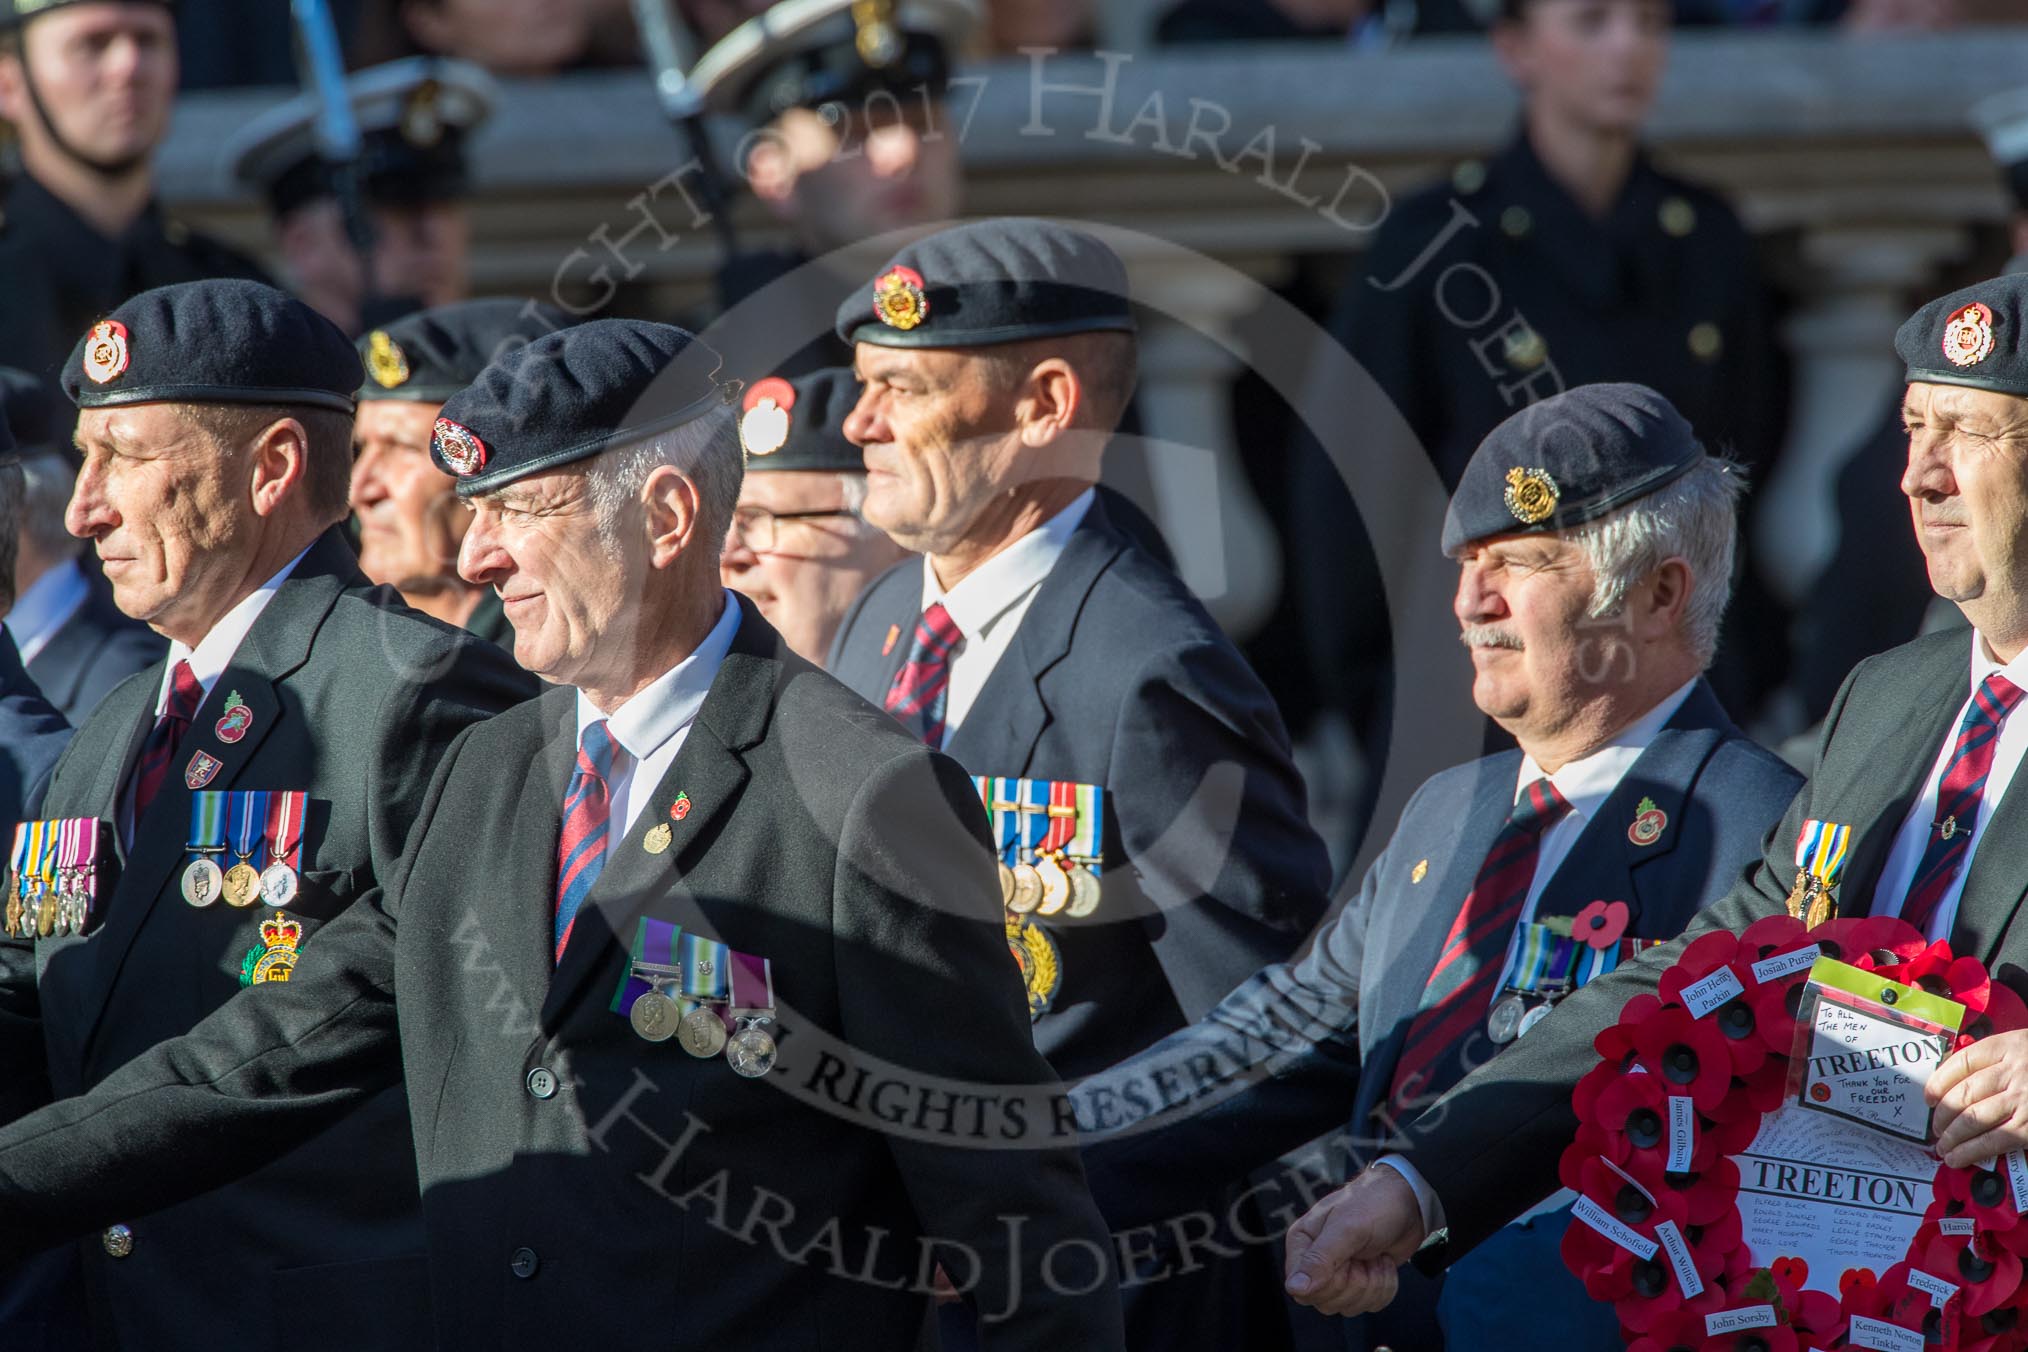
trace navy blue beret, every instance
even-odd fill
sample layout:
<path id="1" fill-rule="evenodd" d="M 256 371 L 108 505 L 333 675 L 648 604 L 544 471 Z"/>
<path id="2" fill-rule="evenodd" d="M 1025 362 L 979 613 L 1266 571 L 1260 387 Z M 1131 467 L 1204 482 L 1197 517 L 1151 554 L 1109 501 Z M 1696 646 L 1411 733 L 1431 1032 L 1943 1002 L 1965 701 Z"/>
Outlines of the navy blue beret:
<path id="1" fill-rule="evenodd" d="M 1114 251 L 1092 235 L 1054 222 L 1030 218 L 998 218 L 946 229 L 907 246 L 840 305 L 834 329 L 841 340 L 893 347 L 952 348 L 989 345 L 1084 332 L 1134 330 L 1125 265 Z"/>
<path id="2" fill-rule="evenodd" d="M 458 302 L 409 314 L 358 339 L 357 350 L 368 376 L 358 393 L 359 400 L 399 400 L 442 403 L 474 381 L 487 364 L 507 351 L 575 323 L 575 318 L 558 307 L 539 302 L 497 298 Z"/>
<path id="3" fill-rule="evenodd" d="M 650 321 L 610 319 L 575 325 L 509 350 L 485 366 L 473 383 L 446 402 L 436 423 L 431 450 L 435 465 L 456 478 L 458 495 L 467 497 L 655 435 L 729 405 L 738 397 L 738 383 L 719 380 L 720 355 L 686 330 Z"/>
<path id="4" fill-rule="evenodd" d="M 774 376 L 752 383 L 743 394 L 740 434 L 749 472 L 797 470 L 864 472 L 863 452 L 843 434 L 843 422 L 857 402 L 860 388 L 852 370 L 832 366 L 788 380 Z"/>
<path id="5" fill-rule="evenodd" d="M 1704 459 L 1705 453 L 1689 423 L 1663 395 L 1643 385 L 1602 383 L 1576 387 L 1514 413 L 1487 435 L 1464 470 L 1447 512 L 1442 539 L 1445 554 L 1489 537 L 1565 530 L 1595 520 L 1680 478 Z"/>
<path id="6" fill-rule="evenodd" d="M 1927 303 L 1899 327 L 1895 350 L 1907 366 L 1907 381 L 1959 385 L 2028 397 L 2028 298 L 2028 275 L 2010 274 L 1970 286 Z"/>
<path id="7" fill-rule="evenodd" d="M 158 402 L 266 404 L 325 408 L 350 413 L 364 373 L 351 342 L 337 326 L 304 303 L 272 287 L 252 281 L 219 279 L 176 284 L 140 293 L 94 324 L 79 341 L 62 372 L 63 391 L 82 409 Z"/>
<path id="8" fill-rule="evenodd" d="M 0 367 L 0 411 L 10 442 L 24 456 L 51 453 L 68 453 L 69 447 L 58 441 L 54 402 L 44 381 L 28 372 L 13 367 Z"/>

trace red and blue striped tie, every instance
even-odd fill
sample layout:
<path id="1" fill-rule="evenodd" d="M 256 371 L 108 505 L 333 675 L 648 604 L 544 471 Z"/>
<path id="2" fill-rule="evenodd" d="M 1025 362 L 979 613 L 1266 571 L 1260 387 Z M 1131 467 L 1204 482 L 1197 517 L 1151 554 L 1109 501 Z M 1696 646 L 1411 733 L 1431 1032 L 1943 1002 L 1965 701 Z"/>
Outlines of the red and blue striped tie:
<path id="1" fill-rule="evenodd" d="M 1495 994 L 1510 940 L 1532 885 L 1541 835 L 1570 809 L 1547 777 L 1532 782 L 1519 798 L 1484 861 L 1473 886 L 1448 933 L 1402 1047 L 1387 1097 L 1398 1116 L 1414 1112 L 1454 1085 L 1471 1067 L 1463 1059 L 1469 1032 L 1485 1020 Z"/>
<path id="2" fill-rule="evenodd" d="M 1961 872 L 1981 815 L 1983 791 L 1989 776 L 2002 724 L 2025 692 L 1997 672 L 1987 677 L 1975 692 L 1962 721 L 1950 761 L 1938 789 L 1937 810 L 1923 854 L 1900 912 L 1902 918 L 1926 935 L 1948 891 Z"/>
<path id="3" fill-rule="evenodd" d="M 924 611 L 915 630 L 909 651 L 885 698 L 884 709 L 915 732 L 930 746 L 940 748 L 944 737 L 950 657 L 964 636 L 941 603 L 933 603 Z"/>
<path id="4" fill-rule="evenodd" d="M 574 918 L 603 868 L 610 831 L 610 778 L 617 747 L 603 719 L 588 724 L 583 731 L 575 769 L 565 800 L 558 855 L 557 901 L 554 924 L 555 958 L 559 962 L 567 944 Z"/>
<path id="5" fill-rule="evenodd" d="M 166 779 L 172 758 L 202 703 L 204 692 L 187 661 L 178 661 L 173 670 L 170 691 L 162 714 L 153 727 L 140 755 L 132 781 L 134 786 L 133 821 L 137 828 Z"/>

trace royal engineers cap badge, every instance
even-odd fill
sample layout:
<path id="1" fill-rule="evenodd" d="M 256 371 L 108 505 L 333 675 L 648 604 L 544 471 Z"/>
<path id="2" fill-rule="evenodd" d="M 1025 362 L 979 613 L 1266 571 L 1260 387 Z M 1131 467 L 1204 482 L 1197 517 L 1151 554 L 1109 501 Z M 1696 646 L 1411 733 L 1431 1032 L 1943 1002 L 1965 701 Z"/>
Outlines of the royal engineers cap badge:
<path id="1" fill-rule="evenodd" d="M 749 456 L 768 456 L 778 451 L 786 444 L 791 426 L 790 413 L 796 403 L 796 391 L 789 382 L 777 376 L 756 381 L 745 393 L 739 431 L 742 447 Z"/>
<path id="2" fill-rule="evenodd" d="M 1961 368 L 1975 365 L 1987 358 L 1994 349 L 1993 312 L 1983 303 L 1973 302 L 1959 309 L 1946 323 L 1942 344 L 1944 355 L 1953 365 Z"/>
<path id="3" fill-rule="evenodd" d="M 1552 515 L 1558 506 L 1559 490 L 1553 478 L 1542 468 L 1525 469 L 1516 465 L 1507 472 L 1504 499 L 1509 510 L 1518 521 L 1528 525 L 1538 524 Z"/>
<path id="4" fill-rule="evenodd" d="M 482 441 L 466 427 L 449 419 L 439 418 L 435 425 L 434 434 L 437 451 L 442 460 L 459 476 L 469 476 L 477 473 L 485 465 L 488 455 L 487 449 Z"/>
<path id="5" fill-rule="evenodd" d="M 903 331 L 913 330 L 926 320 L 928 310 L 922 275 L 913 269 L 897 265 L 875 281 L 873 307 L 876 318 L 890 327 Z"/>
<path id="6" fill-rule="evenodd" d="M 410 378 L 411 370 L 405 354 L 391 336 L 383 330 L 376 330 L 370 335 L 367 363 L 368 372 L 379 386 L 390 389 L 400 386 Z"/>
<path id="7" fill-rule="evenodd" d="M 127 370 L 130 361 L 127 327 L 118 321 L 102 320 L 92 325 L 85 348 L 83 360 L 85 375 L 96 384 L 106 384 Z"/>

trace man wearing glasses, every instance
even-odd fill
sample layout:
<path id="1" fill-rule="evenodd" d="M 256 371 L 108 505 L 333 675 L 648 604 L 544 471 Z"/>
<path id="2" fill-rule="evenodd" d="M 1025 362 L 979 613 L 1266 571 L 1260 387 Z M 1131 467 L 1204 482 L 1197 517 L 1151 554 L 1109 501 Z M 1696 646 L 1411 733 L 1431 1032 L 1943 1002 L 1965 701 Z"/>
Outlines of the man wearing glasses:
<path id="1" fill-rule="evenodd" d="M 797 654 L 822 666 L 843 615 L 866 584 L 908 553 L 857 514 L 867 489 L 861 451 L 843 436 L 842 423 L 859 396 L 855 380 L 846 368 L 825 368 L 790 381 L 775 376 L 755 382 L 744 392 L 740 431 L 748 469 L 720 562 L 724 585 L 749 596 Z"/>

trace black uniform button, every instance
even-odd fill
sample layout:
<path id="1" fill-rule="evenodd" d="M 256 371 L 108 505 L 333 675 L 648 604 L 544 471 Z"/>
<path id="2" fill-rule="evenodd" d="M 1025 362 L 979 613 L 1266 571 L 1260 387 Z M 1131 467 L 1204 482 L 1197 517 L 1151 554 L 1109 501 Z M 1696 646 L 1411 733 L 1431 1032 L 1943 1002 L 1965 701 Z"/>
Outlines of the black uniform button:
<path id="1" fill-rule="evenodd" d="M 101 1239 L 103 1249 L 113 1259 L 123 1259 L 131 1254 L 133 1247 L 133 1233 L 126 1224 L 116 1224 L 107 1228 L 103 1233 Z"/>
<path id="2" fill-rule="evenodd" d="M 516 1277 L 524 1280 L 533 1278 L 539 1270 L 540 1262 L 538 1255 L 530 1248 L 522 1247 L 514 1251 L 509 1268 Z"/>
<path id="3" fill-rule="evenodd" d="M 526 1078 L 526 1086 L 529 1093 L 537 1099 L 546 1100 L 554 1096 L 558 1086 L 557 1078 L 552 1071 L 545 1067 L 538 1066 L 530 1071 Z"/>

